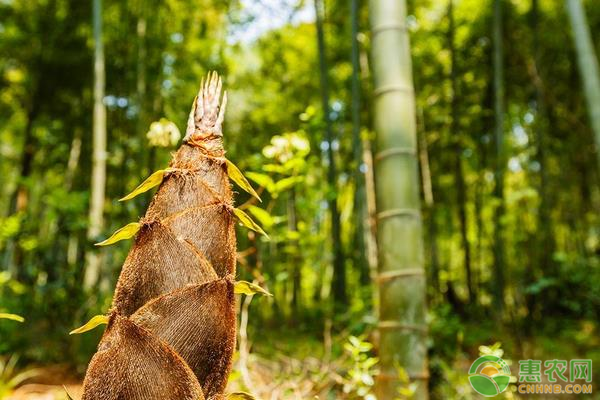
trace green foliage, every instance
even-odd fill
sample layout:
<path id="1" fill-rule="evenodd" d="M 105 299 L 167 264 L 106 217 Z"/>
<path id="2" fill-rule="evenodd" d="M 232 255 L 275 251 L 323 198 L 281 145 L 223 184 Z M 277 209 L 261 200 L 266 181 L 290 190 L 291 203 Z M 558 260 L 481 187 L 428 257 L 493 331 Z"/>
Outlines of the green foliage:
<path id="1" fill-rule="evenodd" d="M 85 333 L 101 325 L 108 324 L 109 318 L 105 315 L 97 315 L 92 317 L 89 321 L 82 326 L 69 332 L 69 335 Z"/>
<path id="2" fill-rule="evenodd" d="M 108 238 L 94 245 L 99 246 L 106 246 L 111 245 L 119 241 L 129 239 L 133 237 L 140 230 L 141 224 L 137 222 L 133 222 L 128 224 L 117 230 Z"/>
<path id="3" fill-rule="evenodd" d="M 130 193 L 119 200 L 120 201 L 124 201 L 129 200 L 161 184 L 163 180 L 166 173 L 169 172 L 169 169 L 162 169 L 153 173 Z"/>
<path id="4" fill-rule="evenodd" d="M 21 371 L 16 370 L 19 357 L 13 354 L 11 356 L 0 358 L 0 398 L 6 398 L 12 391 L 12 390 L 27 380 L 36 377 L 40 372 L 34 369 L 29 369 Z"/>
<path id="5" fill-rule="evenodd" d="M 25 321 L 23 317 L 16 314 L 8 313 L 0 313 L 0 319 L 5 319 L 14 321 L 18 322 L 22 322 L 21 323 Z"/>
<path id="6" fill-rule="evenodd" d="M 366 342 L 363 334 L 375 326 L 373 288 L 361 243 L 369 233 L 368 218 L 360 202 L 362 172 L 372 167 L 356 157 L 352 136 L 349 1 L 326 0 L 325 29 L 335 156 L 339 170 L 335 189 L 326 184 L 327 163 L 323 113 L 320 106 L 316 33 L 309 14 L 312 2 L 285 2 L 286 17 L 238 1 L 202 0 L 192 5 L 184 0 L 104 2 L 108 139 L 105 225 L 99 238 L 87 238 L 91 153 L 93 43 L 89 3 L 73 0 L 0 1 L 0 282 L 0 310 L 26 316 L 26 323 L 0 322 L 0 354 L 22 353 L 22 363 L 70 363 L 79 374 L 96 348 L 101 328 L 67 341 L 64 333 L 109 308 L 112 288 L 130 245 L 120 242 L 101 250 L 103 269 L 99 289 L 84 294 L 82 287 L 86 253 L 120 227 L 139 218 L 149 199 L 149 190 L 163 180 L 157 169 L 164 168 L 185 124 L 199 77 L 211 69 L 223 74 L 230 98 L 224 137 L 228 153 L 255 188 L 255 192 L 237 175 L 237 206 L 271 237 L 267 242 L 249 229 L 239 229 L 239 280 L 256 281 L 274 295 L 266 306 L 251 308 L 248 328 L 253 350 L 283 364 L 278 355 L 325 358 L 323 341 L 331 320 L 333 367 L 349 386 L 348 397 L 371 391 L 361 377 L 374 375 L 376 348 L 354 354 L 342 347 L 349 333 Z M 600 179 L 586 103 L 580 90 L 581 81 L 563 2 L 539 2 L 536 14 L 529 1 L 504 1 L 506 171 L 503 226 L 505 234 L 507 292 L 505 321 L 494 321 L 494 214 L 501 201 L 495 197 L 491 23 L 492 9 L 487 1 L 454 1 L 455 94 L 452 90 L 448 1 L 408 2 L 407 28 L 410 35 L 415 88 L 429 305 L 429 346 L 432 399 L 473 398 L 464 371 L 485 343 L 500 341 L 507 357 L 598 357 L 598 318 L 600 314 L 600 215 Z M 359 25 L 361 132 L 373 132 L 373 107 L 378 100 L 372 91 L 371 39 L 367 2 L 360 2 Z M 331 303 L 332 230 L 327 201 L 335 198 L 340 212 L 350 305 L 334 312 Z M 469 303 L 465 275 L 465 250 L 460 231 L 460 206 L 464 206 L 476 298 Z M 331 382 L 319 367 L 281 371 L 281 378 Z M 591 33 L 600 27 L 600 10 L 584 0 Z M 258 31 L 254 13 L 270 15 L 272 29 Z M 123 205 L 111 200 L 131 191 L 146 176 L 154 176 L 149 185 L 141 184 Z M 455 160 L 461 164 L 465 188 L 461 205 Z M 434 203 L 425 202 L 427 168 Z M 344 389 L 334 382 L 331 392 L 341 400 Z M 457 121 L 452 122 L 451 107 L 456 94 Z M 364 135 L 364 144 L 371 144 L 372 135 Z"/>
<path id="7" fill-rule="evenodd" d="M 250 295 L 259 294 L 267 296 L 273 296 L 269 292 L 257 285 L 253 283 L 245 281 L 237 281 L 234 285 L 234 292 L 239 294 L 243 294 Z"/>
<path id="8" fill-rule="evenodd" d="M 253 221 L 251 217 L 246 214 L 243 210 L 234 207 L 233 212 L 238 219 L 242 225 L 250 229 L 263 235 L 268 238 L 267 234 L 257 223 Z"/>
<path id="9" fill-rule="evenodd" d="M 376 366 L 379 361 L 377 357 L 372 356 L 373 345 L 362 338 L 354 336 L 350 336 L 343 347 L 350 356 L 352 368 L 348 371 L 343 387 L 343 392 L 352 399 L 359 399 L 376 400 L 372 392 L 375 381 L 374 380 L 378 372 Z"/>

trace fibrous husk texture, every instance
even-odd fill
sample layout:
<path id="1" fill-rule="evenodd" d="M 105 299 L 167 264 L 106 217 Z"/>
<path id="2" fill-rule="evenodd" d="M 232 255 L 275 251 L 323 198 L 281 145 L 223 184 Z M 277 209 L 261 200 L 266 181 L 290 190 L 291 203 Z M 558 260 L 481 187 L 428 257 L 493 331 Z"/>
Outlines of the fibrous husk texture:
<path id="1" fill-rule="evenodd" d="M 88 368 L 84 383 L 84 400 L 193 400 L 222 398 L 230 370 L 235 343 L 236 321 L 233 277 L 235 273 L 236 251 L 232 194 L 223 150 L 221 127 L 226 99 L 221 100 L 221 79 L 213 72 L 201 85 L 200 92 L 192 107 L 185 142 L 174 155 L 169 169 L 143 218 L 139 232 L 124 264 L 118 281 L 106 331 Z"/>

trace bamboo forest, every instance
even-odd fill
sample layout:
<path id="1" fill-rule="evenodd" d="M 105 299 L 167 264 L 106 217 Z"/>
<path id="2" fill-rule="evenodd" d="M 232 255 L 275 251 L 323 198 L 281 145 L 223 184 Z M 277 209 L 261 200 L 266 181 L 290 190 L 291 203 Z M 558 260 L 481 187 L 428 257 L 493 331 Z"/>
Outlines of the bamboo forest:
<path id="1" fill-rule="evenodd" d="M 0 0 L 0 399 L 17 400 L 298 400 L 545 399 L 600 399 L 600 203 L 600 3 L 591 0 Z"/>

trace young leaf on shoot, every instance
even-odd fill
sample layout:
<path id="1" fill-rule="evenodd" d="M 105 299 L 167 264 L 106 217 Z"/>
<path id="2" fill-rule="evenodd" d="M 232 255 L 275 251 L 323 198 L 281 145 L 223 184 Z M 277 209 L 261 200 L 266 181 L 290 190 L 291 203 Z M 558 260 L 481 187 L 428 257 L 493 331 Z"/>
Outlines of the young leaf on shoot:
<path id="1" fill-rule="evenodd" d="M 143 182 L 138 186 L 129 194 L 118 200 L 123 201 L 129 200 L 147 191 L 160 184 L 163 180 L 165 175 L 170 169 L 162 169 L 157 171 L 152 174 Z"/>
<path id="2" fill-rule="evenodd" d="M 68 400 L 74 400 L 74 399 L 70 394 L 67 389 L 65 385 L 62 385 Z"/>
<path id="3" fill-rule="evenodd" d="M 231 162 L 230 160 L 226 160 L 228 176 L 239 186 L 248 193 L 254 197 L 261 202 L 263 202 L 259 196 L 251 185 L 236 165 Z"/>
<path id="4" fill-rule="evenodd" d="M 257 400 L 256 397 L 251 394 L 244 392 L 235 392 L 227 395 L 226 399 L 229 400 Z"/>
<path id="5" fill-rule="evenodd" d="M 6 319 L 16 321 L 22 323 L 26 320 L 22 317 L 18 315 L 9 313 L 0 313 L 0 319 Z"/>
<path id="6" fill-rule="evenodd" d="M 126 225 L 116 231 L 107 239 L 101 242 L 95 244 L 95 246 L 105 246 L 110 245 L 122 240 L 128 239 L 132 237 L 140 230 L 141 224 L 137 222 L 135 222 Z"/>
<path id="7" fill-rule="evenodd" d="M 243 294 L 250 295 L 259 294 L 267 296 L 272 297 L 273 295 L 258 285 L 247 281 L 237 281 L 234 285 L 234 293 L 239 294 Z"/>
<path id="8" fill-rule="evenodd" d="M 243 225 L 248 228 L 265 236 L 265 237 L 270 238 L 267 234 L 257 223 L 253 221 L 251 217 L 249 216 L 243 211 L 237 208 L 234 208 L 233 211 L 234 213 L 242 224 Z"/>
<path id="9" fill-rule="evenodd" d="M 100 325 L 105 324 L 107 324 L 109 319 L 108 316 L 104 315 L 97 315 L 93 317 L 88 321 L 88 322 L 79 328 L 76 329 L 69 332 L 69 335 L 85 333 L 95 328 Z"/>

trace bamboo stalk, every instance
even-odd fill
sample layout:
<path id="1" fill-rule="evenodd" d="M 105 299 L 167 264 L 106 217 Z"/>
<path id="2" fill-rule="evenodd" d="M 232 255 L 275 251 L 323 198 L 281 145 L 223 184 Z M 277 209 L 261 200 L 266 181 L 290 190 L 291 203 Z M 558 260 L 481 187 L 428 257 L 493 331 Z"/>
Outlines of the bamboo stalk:
<path id="1" fill-rule="evenodd" d="M 416 386 L 415 398 L 424 399 L 428 397 L 427 383 L 428 377 L 427 367 L 425 281 L 423 262 L 423 249 L 418 170 L 415 107 L 408 32 L 404 23 L 406 16 L 406 1 L 390 0 L 370 0 L 374 86 L 376 144 L 375 165 L 379 262 L 379 275 L 387 278 L 379 280 L 380 299 L 379 304 L 379 351 L 381 372 L 377 379 L 376 388 L 377 397 L 381 399 L 392 399 L 397 397 L 400 385 L 398 367 L 403 368 Z"/>

